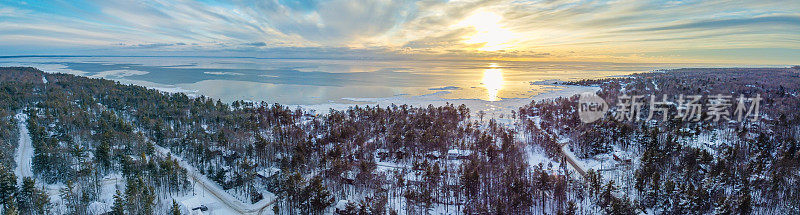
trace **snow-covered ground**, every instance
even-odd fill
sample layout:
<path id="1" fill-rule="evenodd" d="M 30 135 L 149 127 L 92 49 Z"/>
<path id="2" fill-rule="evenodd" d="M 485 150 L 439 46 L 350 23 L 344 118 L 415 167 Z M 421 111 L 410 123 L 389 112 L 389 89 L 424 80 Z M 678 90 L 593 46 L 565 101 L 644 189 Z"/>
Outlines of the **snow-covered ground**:
<path id="1" fill-rule="evenodd" d="M 537 146 L 527 145 L 524 150 L 527 157 L 527 162 L 530 167 L 534 167 L 540 164 L 546 169 L 549 167 L 553 168 L 549 170 L 554 170 L 560 166 L 560 162 L 555 161 L 550 158 L 545 154 L 544 150 Z"/>
<path id="2" fill-rule="evenodd" d="M 184 214 L 208 214 L 212 215 L 243 214 L 272 214 L 270 206 L 276 199 L 276 195 L 266 195 L 265 199 L 255 204 L 245 204 L 225 192 L 222 188 L 199 173 L 187 163 L 176 156 L 171 155 L 179 160 L 179 164 L 189 171 L 189 177 L 193 185 L 193 191 L 182 196 L 173 197 L 182 207 Z M 20 139 L 15 155 L 15 161 L 17 165 L 14 171 L 18 178 L 18 184 L 25 177 L 33 177 L 31 163 L 34 151 L 26 122 L 28 116 L 23 113 L 19 113 L 14 117 L 17 119 Z M 95 214 L 101 214 L 110 211 L 113 204 L 113 196 L 116 190 L 124 190 L 124 181 L 120 174 L 112 174 L 103 178 L 101 186 L 102 193 L 98 200 L 89 204 L 89 211 Z M 66 187 L 62 184 L 49 184 L 37 183 L 37 187 L 42 187 L 50 197 L 54 207 L 54 214 L 66 210 L 60 197 L 60 189 Z M 206 206 L 208 211 L 191 210 L 201 206 Z M 159 152 L 166 154 L 172 154 L 167 150 L 159 147 Z M 171 203 L 171 199 L 163 199 L 166 203 Z"/>
<path id="3" fill-rule="evenodd" d="M 18 123 L 19 135 L 19 144 L 16 151 L 14 159 L 17 165 L 14 172 L 17 177 L 18 185 L 24 177 L 33 177 L 32 169 L 31 167 L 32 163 L 32 159 L 34 151 L 31 138 L 28 130 L 26 121 L 28 117 L 25 113 L 18 113 L 15 117 Z"/>
<path id="4" fill-rule="evenodd" d="M 16 167 L 14 172 L 17 177 L 17 183 L 20 184 L 25 177 L 35 178 L 32 169 L 32 161 L 34 150 L 26 121 L 29 117 L 23 113 L 18 113 L 15 117 L 18 123 L 19 137 L 19 144 L 15 153 L 15 159 Z M 98 201 L 92 202 L 89 206 L 89 211 L 95 214 L 99 214 L 110 211 L 113 200 L 113 195 L 118 188 L 125 185 L 120 174 L 113 174 L 103 178 L 101 188 L 103 191 Z M 66 186 L 62 184 L 46 184 L 37 180 L 36 186 L 42 188 L 50 197 L 51 203 L 53 203 L 54 207 L 52 212 L 58 214 L 66 210 L 66 209 L 60 197 L 61 189 Z M 46 78 L 42 81 L 46 83 Z"/>
<path id="5" fill-rule="evenodd" d="M 102 179 L 100 187 L 101 191 L 97 201 L 91 202 L 89 205 L 89 211 L 95 214 L 101 214 L 106 212 L 110 212 L 113 206 L 114 200 L 113 196 L 117 190 L 124 191 L 125 187 L 125 182 L 121 174 L 116 173 L 107 175 Z M 49 187 L 56 188 L 60 186 L 54 186 L 50 185 Z M 59 199 L 60 202 L 60 196 Z"/>
<path id="6" fill-rule="evenodd" d="M 569 147 L 569 144 L 564 144 L 561 148 L 561 150 L 570 166 L 582 176 L 586 173 L 587 169 L 579 159 L 577 158 Z"/>
<path id="7" fill-rule="evenodd" d="M 189 214 L 272 214 L 271 206 L 278 199 L 274 194 L 266 192 L 265 198 L 254 204 L 247 204 L 238 200 L 223 190 L 220 186 L 203 175 L 187 162 L 163 147 L 156 146 L 157 151 L 163 155 L 169 155 L 178 160 L 179 165 L 187 170 L 189 178 L 193 185 L 194 191 L 192 194 L 174 199 L 182 204 L 182 210 Z M 205 205 L 209 211 L 202 212 L 199 210 L 188 210 Z"/>
<path id="8" fill-rule="evenodd" d="M 222 203 L 218 196 L 214 195 L 206 186 L 193 180 L 192 182 L 193 188 L 193 192 L 183 196 L 175 197 L 175 201 L 181 206 L 182 213 L 194 215 L 206 214 L 213 215 L 220 214 L 218 215 L 227 214 L 240 214 L 233 208 L 226 204 Z M 207 211 L 191 210 L 201 206 L 205 206 L 209 209 Z"/>

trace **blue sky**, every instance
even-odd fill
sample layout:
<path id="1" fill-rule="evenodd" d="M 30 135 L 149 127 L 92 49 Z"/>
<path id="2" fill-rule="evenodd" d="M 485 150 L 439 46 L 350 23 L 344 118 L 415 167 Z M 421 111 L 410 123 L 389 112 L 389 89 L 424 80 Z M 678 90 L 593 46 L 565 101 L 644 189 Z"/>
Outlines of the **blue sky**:
<path id="1" fill-rule="evenodd" d="M 271 57 L 447 59 L 498 59 L 544 61 L 585 61 L 678 63 L 695 62 L 763 64 L 799 64 L 800 50 L 800 1 L 655 1 L 503 0 L 483 1 L 477 0 L 365 1 L 327 0 L 293 1 L 289 0 L 261 0 L 197 1 L 181 0 L 99 1 L 87 0 L 55 1 L 0 1 L 0 55 L 64 54 L 69 55 L 190 55 Z"/>

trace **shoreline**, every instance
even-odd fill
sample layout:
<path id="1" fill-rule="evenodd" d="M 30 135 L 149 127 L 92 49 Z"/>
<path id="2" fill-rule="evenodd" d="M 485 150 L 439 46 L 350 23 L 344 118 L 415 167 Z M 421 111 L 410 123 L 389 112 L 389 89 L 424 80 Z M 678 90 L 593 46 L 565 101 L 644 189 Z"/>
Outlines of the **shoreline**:
<path id="1" fill-rule="evenodd" d="M 299 107 L 305 110 L 312 110 L 317 114 L 328 113 L 330 109 L 337 110 L 346 110 L 351 107 L 358 106 L 377 106 L 384 107 L 393 105 L 400 105 L 404 104 L 416 107 L 425 107 L 429 105 L 440 106 L 451 104 L 455 106 L 464 105 L 469 108 L 471 116 L 476 116 L 481 111 L 485 112 L 485 117 L 491 119 L 502 119 L 511 118 L 511 111 L 516 111 L 523 106 L 529 104 L 533 101 L 540 101 L 562 97 L 566 98 L 586 92 L 597 92 L 601 87 L 589 86 L 563 85 L 548 84 L 547 86 L 559 87 L 556 89 L 551 89 L 541 93 L 525 98 L 505 98 L 498 101 L 490 101 L 478 99 L 447 99 L 439 97 L 443 92 L 439 92 L 416 96 L 400 96 L 380 98 L 342 98 L 350 101 L 367 103 L 369 104 L 351 104 L 337 103 L 306 105 L 289 105 L 292 107 Z"/>

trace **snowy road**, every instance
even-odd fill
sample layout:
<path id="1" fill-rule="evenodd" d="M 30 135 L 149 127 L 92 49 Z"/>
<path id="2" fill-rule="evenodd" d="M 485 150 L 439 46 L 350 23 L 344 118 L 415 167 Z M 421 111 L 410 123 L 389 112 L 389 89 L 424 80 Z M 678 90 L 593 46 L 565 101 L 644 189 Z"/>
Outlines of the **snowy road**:
<path id="1" fill-rule="evenodd" d="M 18 183 L 20 183 L 24 177 L 33 177 L 32 169 L 31 167 L 32 163 L 33 151 L 32 141 L 28 130 L 26 121 L 28 117 L 27 115 L 22 113 L 18 113 L 15 117 L 18 121 L 19 137 L 19 143 L 15 155 L 14 159 L 17 165 L 14 171 L 15 175 L 16 173 Z"/>
<path id="2" fill-rule="evenodd" d="M 561 151 L 568 163 L 584 178 L 586 174 L 586 170 L 580 162 L 571 151 L 568 147 L 568 143 L 563 143 L 562 148 L 561 146 Z"/>
<path id="3" fill-rule="evenodd" d="M 237 214 L 272 214 L 272 211 L 266 208 L 274 204 L 277 199 L 274 195 L 265 196 L 264 199 L 254 204 L 247 204 L 243 203 L 224 191 L 221 187 L 214 182 L 210 180 L 205 176 L 201 174 L 192 166 L 178 156 L 172 153 L 167 149 L 156 145 L 156 151 L 164 155 L 169 155 L 178 160 L 179 165 L 187 170 L 189 178 L 195 185 L 195 189 L 201 188 L 198 192 L 204 195 L 203 202 L 209 202 L 210 198 L 214 198 L 210 202 L 223 204 L 221 208 L 222 214 L 230 214 L 230 212 L 234 212 Z M 205 205 L 211 208 L 213 208 L 212 205 Z"/>
<path id="4" fill-rule="evenodd" d="M 195 186 L 195 189 L 198 195 L 185 200 L 208 206 L 211 210 L 200 214 L 271 214 L 272 210 L 266 209 L 273 204 L 277 198 L 273 196 L 268 196 L 263 200 L 255 204 L 245 204 L 234 198 L 223 190 L 217 185 L 198 172 L 186 162 L 173 154 L 172 157 L 178 158 L 180 165 L 189 171 L 189 177 Z M 24 177 L 33 177 L 32 168 L 32 159 L 34 150 L 26 121 L 28 117 L 26 114 L 20 113 L 15 116 L 18 123 L 19 137 L 19 142 L 14 159 L 17 165 L 14 171 L 17 178 L 19 184 Z M 118 179 L 104 179 L 102 184 L 115 184 Z M 159 152 L 165 155 L 170 154 L 169 150 L 157 146 Z M 200 211 L 192 211 L 193 214 Z"/>

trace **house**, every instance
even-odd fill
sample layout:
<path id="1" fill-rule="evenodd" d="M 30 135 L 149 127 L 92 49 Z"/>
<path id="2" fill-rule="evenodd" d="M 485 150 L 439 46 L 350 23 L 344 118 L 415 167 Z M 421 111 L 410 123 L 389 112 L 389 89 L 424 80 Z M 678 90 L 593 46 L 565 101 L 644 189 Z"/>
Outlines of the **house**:
<path id="1" fill-rule="evenodd" d="M 631 159 L 627 159 L 627 158 L 624 159 L 619 156 L 615 154 L 612 154 L 613 157 L 615 161 L 619 162 L 622 165 L 628 165 L 632 163 Z"/>
<path id="2" fill-rule="evenodd" d="M 433 152 L 429 152 L 425 154 L 425 157 L 429 159 L 437 159 L 441 157 L 440 153 L 437 151 L 431 151 Z"/>
<path id="3" fill-rule="evenodd" d="M 447 153 L 447 159 L 451 160 L 466 159 L 467 159 L 468 156 L 472 154 L 472 151 L 470 150 L 465 150 L 453 149 L 449 149 Z"/>
<path id="4" fill-rule="evenodd" d="M 376 152 L 376 156 L 377 160 L 382 161 L 386 160 L 391 157 L 391 155 L 388 150 L 384 149 L 377 149 Z"/>
<path id="5" fill-rule="evenodd" d="M 272 167 L 268 168 L 266 168 L 256 172 L 256 175 L 257 177 L 263 179 L 261 180 L 266 180 L 280 172 L 280 169 Z"/>

